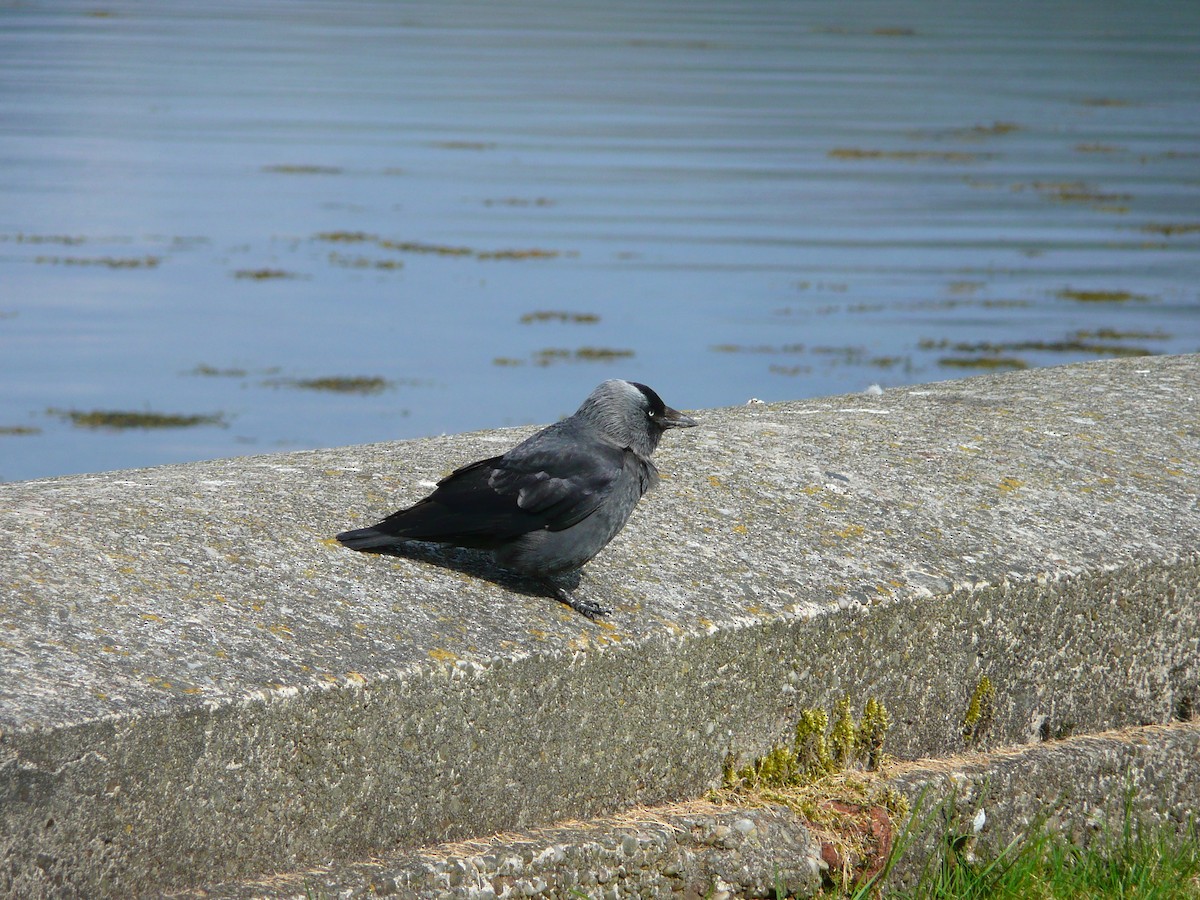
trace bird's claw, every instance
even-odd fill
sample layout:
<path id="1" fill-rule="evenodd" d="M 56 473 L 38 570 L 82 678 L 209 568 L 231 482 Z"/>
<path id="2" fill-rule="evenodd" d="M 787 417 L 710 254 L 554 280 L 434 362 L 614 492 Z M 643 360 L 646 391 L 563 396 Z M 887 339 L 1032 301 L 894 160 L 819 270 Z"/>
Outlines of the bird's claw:
<path id="1" fill-rule="evenodd" d="M 600 617 L 610 615 L 613 611 L 612 607 L 596 602 L 577 597 L 560 587 L 547 581 L 547 585 L 550 589 L 555 599 L 589 619 L 593 621 Z"/>
<path id="2" fill-rule="evenodd" d="M 567 605 L 587 618 L 594 621 L 598 618 L 609 615 L 613 612 L 613 608 L 599 603 L 567 596 L 564 601 Z"/>

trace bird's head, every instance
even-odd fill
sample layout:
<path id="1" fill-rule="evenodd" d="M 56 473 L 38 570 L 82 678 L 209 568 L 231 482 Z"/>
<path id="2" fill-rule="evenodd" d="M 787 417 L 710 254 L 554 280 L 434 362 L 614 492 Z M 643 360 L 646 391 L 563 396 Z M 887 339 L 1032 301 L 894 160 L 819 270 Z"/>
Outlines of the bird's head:
<path id="1" fill-rule="evenodd" d="M 595 425 L 619 443 L 630 447 L 643 456 L 649 456 L 657 446 L 663 432 L 672 428 L 693 427 L 698 424 L 694 419 L 666 405 L 654 390 L 643 384 L 616 379 L 602 382 L 586 399 L 577 414 Z"/>

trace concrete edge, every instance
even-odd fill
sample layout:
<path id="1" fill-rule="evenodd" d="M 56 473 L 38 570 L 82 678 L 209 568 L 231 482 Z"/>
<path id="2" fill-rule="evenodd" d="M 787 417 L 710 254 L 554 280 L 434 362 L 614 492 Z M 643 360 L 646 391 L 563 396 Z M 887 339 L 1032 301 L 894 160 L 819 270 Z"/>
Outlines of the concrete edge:
<path id="1" fill-rule="evenodd" d="M 843 863 L 830 836 L 784 806 L 721 806 L 705 800 L 633 809 L 621 815 L 509 833 L 263 879 L 201 888 L 170 896 L 214 900 L 308 900 L 313 897 L 368 898 L 391 895 L 460 900 L 513 897 L 640 896 L 768 897 L 781 890 L 790 896 L 809 897 L 846 875 L 860 879 L 881 871 L 893 840 L 909 842 L 887 879 L 894 886 L 912 886 L 928 862 L 937 861 L 946 833 L 961 836 L 958 853 L 989 858 L 1016 838 L 1038 828 L 1065 834 L 1083 845 L 1119 834 L 1127 818 L 1141 826 L 1185 833 L 1200 810 L 1200 723 L 1188 722 L 1116 730 L 1043 743 L 892 765 L 870 781 L 906 796 L 912 809 L 909 822 L 880 826 L 882 807 L 861 808 L 849 823 L 867 834 L 870 853 Z"/>

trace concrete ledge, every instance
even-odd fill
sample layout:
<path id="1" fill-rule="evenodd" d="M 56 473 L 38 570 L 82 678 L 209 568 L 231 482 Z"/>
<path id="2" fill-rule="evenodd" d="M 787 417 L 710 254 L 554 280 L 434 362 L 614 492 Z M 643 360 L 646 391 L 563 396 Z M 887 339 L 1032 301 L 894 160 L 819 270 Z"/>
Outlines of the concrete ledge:
<path id="1" fill-rule="evenodd" d="M 892 713 L 891 753 L 911 759 L 1062 736 L 1185 718 L 1200 699 L 1200 403 L 1200 356 L 1094 363 L 858 396 L 702 412 L 703 425 L 659 451 L 665 482 L 585 575 L 584 588 L 617 605 L 611 621 L 598 626 L 545 599 L 522 594 L 469 552 L 410 559 L 350 554 L 328 536 L 419 497 L 446 470 L 515 442 L 525 430 L 0 485 L 0 523 L 8 542 L 0 573 L 0 889 L 22 894 L 131 894 L 244 877 L 698 795 L 718 779 L 723 759 L 761 754 L 792 726 L 800 708 L 878 697 Z M 985 675 L 997 690 L 992 716 L 964 730 L 970 696 Z"/>
<path id="2" fill-rule="evenodd" d="M 623 815 L 401 853 L 275 877 L 269 880 L 209 887 L 185 896 L 217 900 L 304 900 L 316 896 L 354 900 L 388 896 L 453 900 L 527 896 L 728 897 L 816 896 L 826 880 L 839 877 L 830 844 L 802 818 L 782 807 L 740 808 L 695 802 L 632 810 Z M 912 886 L 926 861 L 940 852 L 945 834 L 961 835 L 967 843 L 958 852 L 995 855 L 1032 825 L 1068 834 L 1082 845 L 1120 835 L 1127 815 L 1148 827 L 1186 828 L 1200 805 L 1200 726 L 1191 723 L 1130 729 L 985 753 L 971 753 L 895 766 L 879 778 L 908 797 L 920 825 L 888 883 Z M 882 869 L 891 840 L 907 840 L 884 825 L 882 839 L 865 842 L 875 856 L 848 861 L 857 875 Z M 854 824 L 868 829 L 881 820 L 865 809 Z"/>

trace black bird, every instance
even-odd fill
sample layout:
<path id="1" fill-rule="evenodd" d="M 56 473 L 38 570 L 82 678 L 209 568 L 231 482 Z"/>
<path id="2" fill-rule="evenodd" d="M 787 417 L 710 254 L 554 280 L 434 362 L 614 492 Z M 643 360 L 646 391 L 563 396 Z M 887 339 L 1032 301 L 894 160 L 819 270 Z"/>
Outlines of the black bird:
<path id="1" fill-rule="evenodd" d="M 658 482 L 658 473 L 650 458 L 666 429 L 696 426 L 695 420 L 665 405 L 657 393 L 643 384 L 612 379 L 594 389 L 575 414 L 536 433 L 506 453 L 462 467 L 438 482 L 435 492 L 414 505 L 396 512 L 374 526 L 343 532 L 336 539 L 353 550 L 369 550 L 416 540 L 491 551 L 499 566 L 541 580 L 558 599 L 590 618 L 610 612 L 605 606 L 572 597 L 547 579 L 585 565 L 620 532 L 641 496 Z"/>

